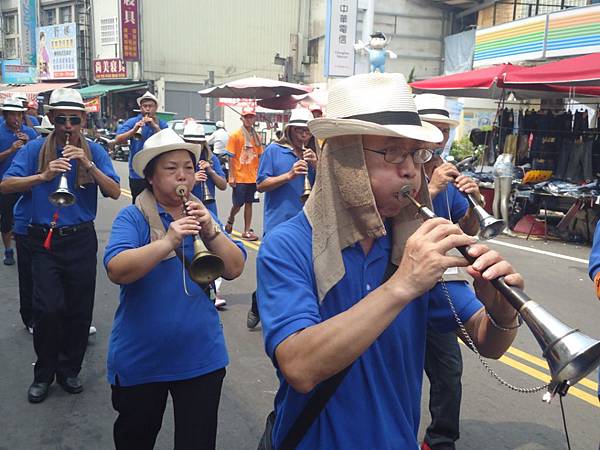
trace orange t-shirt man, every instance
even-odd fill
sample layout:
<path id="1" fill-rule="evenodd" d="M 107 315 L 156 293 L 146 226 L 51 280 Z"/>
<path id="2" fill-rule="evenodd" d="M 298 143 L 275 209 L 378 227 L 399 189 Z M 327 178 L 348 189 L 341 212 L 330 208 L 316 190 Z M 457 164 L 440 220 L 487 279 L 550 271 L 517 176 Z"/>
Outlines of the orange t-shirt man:
<path id="1" fill-rule="evenodd" d="M 246 132 L 243 126 L 237 130 L 230 134 L 229 140 L 227 146 L 227 150 L 235 155 L 230 158 L 230 164 L 229 181 L 237 183 L 246 183 L 251 184 L 256 182 L 259 164 L 259 158 L 263 151 L 258 134 L 253 130 Z"/>

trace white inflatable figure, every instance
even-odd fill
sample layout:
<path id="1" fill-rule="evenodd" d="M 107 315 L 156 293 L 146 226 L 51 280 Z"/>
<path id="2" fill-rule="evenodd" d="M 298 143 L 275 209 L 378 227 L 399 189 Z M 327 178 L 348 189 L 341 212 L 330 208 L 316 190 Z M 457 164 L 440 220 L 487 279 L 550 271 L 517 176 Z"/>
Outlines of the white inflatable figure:
<path id="1" fill-rule="evenodd" d="M 390 42 L 382 32 L 378 31 L 370 35 L 371 39 L 367 45 L 360 40 L 354 45 L 355 51 L 359 52 L 368 53 L 371 68 L 371 72 L 375 72 L 377 69 L 381 73 L 385 73 L 385 63 L 388 57 L 391 59 L 396 59 L 397 55 L 390 50 L 386 50 L 385 48 Z"/>

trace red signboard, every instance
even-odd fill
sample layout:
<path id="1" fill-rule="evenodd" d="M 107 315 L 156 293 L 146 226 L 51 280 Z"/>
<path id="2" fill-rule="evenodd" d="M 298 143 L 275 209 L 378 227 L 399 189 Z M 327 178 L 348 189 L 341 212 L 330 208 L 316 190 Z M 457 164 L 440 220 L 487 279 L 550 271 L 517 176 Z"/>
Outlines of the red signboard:
<path id="1" fill-rule="evenodd" d="M 123 59 L 126 61 L 137 61 L 140 59 L 138 39 L 139 27 L 139 20 L 137 1 L 139 0 L 120 0 L 121 10 L 121 27 L 122 33 Z"/>
<path id="2" fill-rule="evenodd" d="M 97 59 L 93 61 L 94 67 L 94 75 L 95 79 L 99 80 L 104 79 L 118 79 L 127 78 L 127 69 L 126 65 L 122 59 L 116 58 L 110 59 Z"/>
<path id="3" fill-rule="evenodd" d="M 95 98 L 88 99 L 84 102 L 87 112 L 100 112 L 100 98 L 98 97 L 93 97 Z"/>

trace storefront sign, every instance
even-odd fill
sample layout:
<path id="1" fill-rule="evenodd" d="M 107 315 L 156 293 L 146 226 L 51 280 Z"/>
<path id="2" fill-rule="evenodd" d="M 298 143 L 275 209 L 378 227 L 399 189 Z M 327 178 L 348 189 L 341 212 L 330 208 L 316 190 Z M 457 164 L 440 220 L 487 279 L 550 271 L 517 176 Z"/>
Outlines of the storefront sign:
<path id="1" fill-rule="evenodd" d="M 2 82 L 8 84 L 28 84 L 37 83 L 36 70 L 35 66 L 25 65 L 20 64 L 20 60 L 6 60 L 2 62 Z"/>
<path id="2" fill-rule="evenodd" d="M 94 76 L 96 80 L 111 79 L 120 79 L 127 78 L 127 69 L 126 65 L 122 59 L 118 58 L 113 58 L 111 59 L 98 59 L 93 61 L 94 67 Z"/>
<path id="3" fill-rule="evenodd" d="M 490 66 L 488 65 L 543 58 L 544 50 L 547 15 L 542 15 L 476 31 L 474 58 L 473 57 L 473 67 Z"/>
<path id="4" fill-rule="evenodd" d="M 123 59 L 126 61 L 138 61 L 140 58 L 138 41 L 139 25 L 139 19 L 137 3 L 138 0 L 120 0 L 121 12 L 121 27 L 122 33 Z"/>
<path id="5" fill-rule="evenodd" d="M 354 63 L 355 53 L 354 46 L 356 35 L 357 0 L 328 0 L 327 6 L 327 10 L 325 46 L 325 64 L 324 68 L 325 76 L 350 76 L 354 74 Z"/>
<path id="6" fill-rule="evenodd" d="M 95 98 L 88 99 L 84 101 L 85 106 L 88 112 L 92 112 L 96 113 L 100 112 L 101 108 L 100 97 L 93 97 Z"/>
<path id="7" fill-rule="evenodd" d="M 78 79 L 77 40 L 77 28 L 75 23 L 67 23 L 63 24 L 43 27 L 37 27 L 38 44 L 37 49 L 37 70 L 39 80 Z"/>
<path id="8" fill-rule="evenodd" d="M 36 58 L 36 35 L 37 19 L 36 0 L 21 0 L 19 3 L 20 39 L 21 49 L 21 63 L 26 66 L 35 66 Z"/>
<path id="9" fill-rule="evenodd" d="M 565 11 L 549 14 L 546 48 L 546 57 L 555 57 L 600 52 L 600 6 L 589 6 L 591 7 L 569 9 Z"/>

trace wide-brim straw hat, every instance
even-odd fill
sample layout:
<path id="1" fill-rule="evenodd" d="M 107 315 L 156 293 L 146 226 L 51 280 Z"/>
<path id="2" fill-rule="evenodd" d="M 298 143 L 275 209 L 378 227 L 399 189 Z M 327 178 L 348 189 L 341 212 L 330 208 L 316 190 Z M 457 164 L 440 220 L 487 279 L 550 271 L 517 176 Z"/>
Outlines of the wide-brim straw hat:
<path id="1" fill-rule="evenodd" d="M 34 129 L 42 134 L 47 134 L 51 133 L 54 129 L 54 127 L 47 116 L 43 116 L 41 123 L 39 126 L 34 126 Z"/>
<path id="2" fill-rule="evenodd" d="M 140 97 L 139 97 L 136 99 L 138 106 L 141 106 L 141 102 L 145 100 L 151 100 L 155 102 L 158 106 L 158 100 L 156 96 L 149 91 L 147 91 Z"/>
<path id="3" fill-rule="evenodd" d="M 133 157 L 132 166 L 134 170 L 140 177 L 144 177 L 144 170 L 150 161 L 161 154 L 176 150 L 186 150 L 192 153 L 195 158 L 196 163 L 200 156 L 202 145 L 196 144 L 186 143 L 175 131 L 170 128 L 166 128 L 156 133 L 146 140 L 142 149 Z"/>
<path id="4" fill-rule="evenodd" d="M 290 119 L 286 124 L 284 130 L 291 126 L 298 127 L 308 127 L 308 122 L 314 119 L 313 115 L 309 109 L 303 108 L 296 108 L 291 111 Z"/>
<path id="5" fill-rule="evenodd" d="M 448 125 L 452 128 L 458 127 L 459 121 L 450 118 L 450 113 L 446 106 L 446 100 L 445 96 L 437 94 L 420 94 L 415 96 L 415 102 L 420 117 L 422 121 L 443 123 Z"/>
<path id="6" fill-rule="evenodd" d="M 10 111 L 23 112 L 27 110 L 27 108 L 22 107 L 22 101 L 17 98 L 13 97 L 11 98 L 6 98 L 0 108 L 1 111 Z"/>
<path id="7" fill-rule="evenodd" d="M 204 128 L 201 124 L 198 123 L 193 120 L 190 120 L 185 124 L 183 134 L 183 139 L 187 141 L 192 141 L 200 143 L 206 142 L 206 138 Z"/>
<path id="8" fill-rule="evenodd" d="M 329 90 L 327 117 L 313 119 L 309 123 L 310 132 L 320 139 L 349 135 L 371 135 L 407 138 L 435 143 L 443 141 L 443 135 L 438 128 L 430 124 L 421 122 L 410 90 L 403 75 L 398 73 L 370 73 L 352 76 L 338 82 Z"/>
<path id="9" fill-rule="evenodd" d="M 44 105 L 45 112 L 56 110 L 73 110 L 86 112 L 86 108 L 81 95 L 77 90 L 69 88 L 59 88 L 52 91 L 48 105 Z"/>

